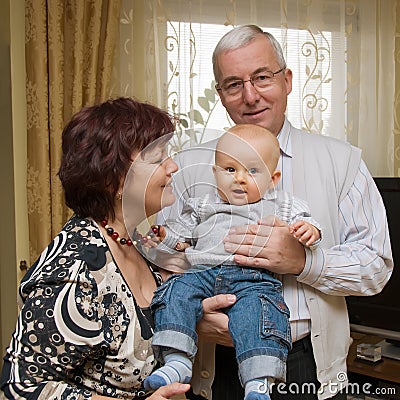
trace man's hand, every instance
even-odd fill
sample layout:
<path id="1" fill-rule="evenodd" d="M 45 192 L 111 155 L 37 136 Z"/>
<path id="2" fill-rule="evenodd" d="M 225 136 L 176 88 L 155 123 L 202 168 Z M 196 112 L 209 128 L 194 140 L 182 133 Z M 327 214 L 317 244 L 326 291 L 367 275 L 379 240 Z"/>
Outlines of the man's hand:
<path id="1" fill-rule="evenodd" d="M 203 308 L 203 318 L 198 322 L 197 327 L 198 334 L 208 342 L 212 342 L 226 346 L 233 346 L 232 340 L 228 328 L 228 317 L 221 309 L 228 307 L 236 302 L 236 296 L 229 294 L 220 294 L 203 300 L 202 304 Z"/>
<path id="2" fill-rule="evenodd" d="M 269 271 L 280 274 L 299 274 L 303 271 L 305 264 L 305 250 L 301 243 L 290 233 L 288 225 L 277 218 L 273 216 L 269 216 L 259 221 L 258 225 L 252 225 L 240 226 L 232 228 L 224 240 L 225 250 L 234 254 L 234 260 L 238 263 L 245 266 L 268 269 Z"/>

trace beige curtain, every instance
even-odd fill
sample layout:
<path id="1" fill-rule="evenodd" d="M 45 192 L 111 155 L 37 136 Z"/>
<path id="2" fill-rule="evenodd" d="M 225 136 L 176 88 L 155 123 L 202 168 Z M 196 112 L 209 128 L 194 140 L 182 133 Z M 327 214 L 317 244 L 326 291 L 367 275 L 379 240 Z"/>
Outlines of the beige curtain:
<path id="1" fill-rule="evenodd" d="M 71 212 L 65 205 L 61 186 L 57 174 L 60 162 L 62 129 L 71 116 L 83 106 L 100 102 L 109 97 L 115 45 L 117 37 L 120 7 L 120 0 L 26 0 L 26 43 L 28 147 L 28 180 L 27 184 L 30 246 L 31 261 L 35 260 L 38 255 L 58 232 Z"/>
<path id="2" fill-rule="evenodd" d="M 122 0 L 120 23 L 121 31 L 118 69 L 113 82 L 115 92 L 135 96 L 152 102 L 178 116 L 182 122 L 181 128 L 203 129 L 207 127 L 221 129 L 231 124 L 213 89 L 211 61 L 211 53 L 218 39 L 235 25 L 255 23 L 274 33 L 283 45 L 288 65 L 294 72 L 294 91 L 289 95 L 288 117 L 296 126 L 311 132 L 343 139 L 363 149 L 363 157 L 374 176 L 400 176 L 399 124 L 400 110 L 400 86 L 399 49 L 400 17 L 399 0 L 191 0 Z"/>
<path id="3" fill-rule="evenodd" d="M 394 176 L 400 176 L 400 2 L 397 2 L 395 13 L 396 17 L 395 55 L 395 92 L 394 115 L 395 119 L 394 130 L 394 150 L 393 154 L 394 162 Z"/>

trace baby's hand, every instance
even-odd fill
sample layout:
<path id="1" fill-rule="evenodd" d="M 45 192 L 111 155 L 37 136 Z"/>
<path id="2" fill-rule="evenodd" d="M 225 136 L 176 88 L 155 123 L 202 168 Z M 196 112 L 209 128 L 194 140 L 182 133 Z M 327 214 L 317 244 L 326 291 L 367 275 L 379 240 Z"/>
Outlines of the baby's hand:
<path id="1" fill-rule="evenodd" d="M 151 228 L 155 238 L 159 241 L 163 241 L 166 236 L 166 232 L 165 228 L 161 225 L 152 225 Z M 175 246 L 175 250 L 177 251 L 181 251 L 183 252 L 186 248 L 190 247 L 190 244 L 186 242 L 178 242 Z"/>
<path id="2" fill-rule="evenodd" d="M 300 243 L 301 243 L 305 246 L 310 246 L 318 240 L 320 239 L 320 231 L 316 227 L 309 223 L 305 221 L 300 220 L 292 224 L 289 228 L 294 237 L 298 239 Z"/>
<path id="3" fill-rule="evenodd" d="M 164 227 L 160 225 L 153 225 L 151 227 L 151 231 L 153 232 L 155 239 L 156 237 L 159 241 L 163 241 L 166 235 L 166 232 Z"/>
<path id="4" fill-rule="evenodd" d="M 165 230 L 162 226 L 156 225 L 152 225 L 146 237 L 146 240 L 144 244 L 144 247 L 149 248 L 156 248 L 165 236 L 166 235 Z"/>
<path id="5" fill-rule="evenodd" d="M 190 247 L 190 244 L 186 242 L 178 242 L 175 247 L 175 250 L 180 251 L 182 251 L 183 252 L 186 248 Z"/>

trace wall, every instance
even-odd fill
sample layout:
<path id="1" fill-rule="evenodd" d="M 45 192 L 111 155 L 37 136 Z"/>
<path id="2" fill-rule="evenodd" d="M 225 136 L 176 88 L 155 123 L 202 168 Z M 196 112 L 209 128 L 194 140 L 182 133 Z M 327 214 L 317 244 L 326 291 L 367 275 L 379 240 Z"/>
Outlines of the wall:
<path id="1" fill-rule="evenodd" d="M 21 260 L 28 260 L 29 254 L 26 191 L 26 109 L 24 39 L 25 32 L 24 0 L 0 0 L 0 119 L 1 123 L 0 170 L 1 193 L 0 198 L 1 221 L 0 229 L 0 348 L 2 356 L 10 340 L 11 334 L 14 328 L 17 314 L 17 307 L 16 300 L 18 283 L 21 277 L 19 266 Z"/>

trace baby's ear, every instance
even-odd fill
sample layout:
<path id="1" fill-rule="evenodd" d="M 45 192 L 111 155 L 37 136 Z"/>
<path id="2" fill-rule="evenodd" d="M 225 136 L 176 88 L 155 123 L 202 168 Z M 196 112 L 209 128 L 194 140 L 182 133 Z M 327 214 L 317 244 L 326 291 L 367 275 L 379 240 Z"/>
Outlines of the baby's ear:
<path id="1" fill-rule="evenodd" d="M 271 176 L 271 182 L 273 186 L 273 187 L 277 187 L 276 186 L 278 183 L 281 177 L 281 171 L 276 171 L 278 170 L 274 171 L 272 175 Z"/>
<path id="2" fill-rule="evenodd" d="M 212 170 L 215 176 L 216 170 L 216 166 L 215 163 L 212 167 Z"/>

